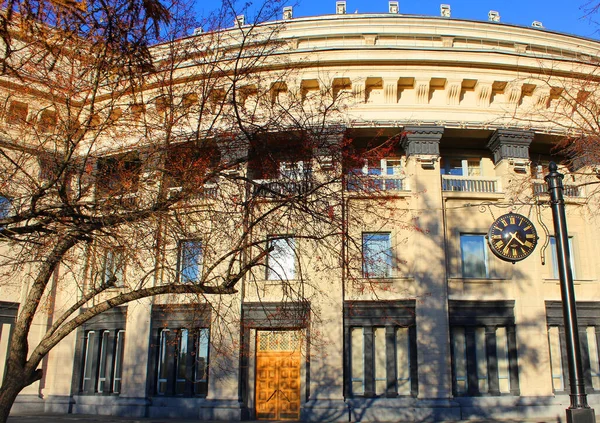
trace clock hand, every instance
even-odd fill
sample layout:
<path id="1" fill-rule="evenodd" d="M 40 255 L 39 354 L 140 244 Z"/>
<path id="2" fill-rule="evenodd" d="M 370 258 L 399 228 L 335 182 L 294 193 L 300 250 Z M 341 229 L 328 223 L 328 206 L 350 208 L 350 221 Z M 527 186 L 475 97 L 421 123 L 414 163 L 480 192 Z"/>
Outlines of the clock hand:
<path id="1" fill-rule="evenodd" d="M 516 232 L 514 233 L 509 232 L 509 234 L 511 237 L 511 242 L 514 239 L 519 243 L 522 245 L 525 245 L 525 243 L 520 240 L 516 235 Z"/>

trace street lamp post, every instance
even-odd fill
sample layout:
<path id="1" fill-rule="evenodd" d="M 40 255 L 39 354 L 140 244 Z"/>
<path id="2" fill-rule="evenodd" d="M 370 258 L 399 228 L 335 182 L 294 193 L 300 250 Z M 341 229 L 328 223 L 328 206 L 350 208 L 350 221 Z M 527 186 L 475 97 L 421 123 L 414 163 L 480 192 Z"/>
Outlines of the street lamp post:
<path id="1" fill-rule="evenodd" d="M 594 410 L 589 407 L 585 390 L 578 330 L 576 305 L 573 282 L 572 271 L 569 259 L 570 255 L 563 192 L 564 188 L 562 180 L 565 176 L 558 172 L 558 166 L 552 161 L 549 166 L 549 173 L 545 177 L 549 192 L 553 218 L 561 292 L 566 342 L 570 388 L 570 405 L 566 411 L 567 423 L 595 423 L 595 417 Z"/>

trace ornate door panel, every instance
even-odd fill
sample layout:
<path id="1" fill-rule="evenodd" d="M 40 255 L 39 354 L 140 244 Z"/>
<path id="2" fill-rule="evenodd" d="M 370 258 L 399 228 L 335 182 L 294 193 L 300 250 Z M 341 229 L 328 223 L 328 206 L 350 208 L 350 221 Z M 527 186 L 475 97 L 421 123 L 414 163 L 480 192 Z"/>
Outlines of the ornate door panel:
<path id="1" fill-rule="evenodd" d="M 285 420 L 298 420 L 300 416 L 300 338 L 298 332 L 288 331 L 271 332 L 261 331 L 257 336 L 256 375 L 256 419 Z"/>

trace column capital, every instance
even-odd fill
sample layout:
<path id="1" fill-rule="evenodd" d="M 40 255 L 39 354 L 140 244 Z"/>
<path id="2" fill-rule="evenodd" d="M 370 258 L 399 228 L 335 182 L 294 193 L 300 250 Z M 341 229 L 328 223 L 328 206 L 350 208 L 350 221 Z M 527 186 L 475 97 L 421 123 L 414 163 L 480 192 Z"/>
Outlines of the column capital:
<path id="1" fill-rule="evenodd" d="M 534 132 L 527 130 L 499 129 L 494 132 L 487 145 L 494 155 L 494 162 L 497 163 L 504 159 L 522 159 L 529 160 L 529 148 L 534 136 Z"/>
<path id="2" fill-rule="evenodd" d="M 404 129 L 404 133 L 401 141 L 401 145 L 406 153 L 407 157 L 414 155 L 422 155 L 439 156 L 439 143 L 444 131 L 444 127 L 438 126 L 406 126 Z"/>

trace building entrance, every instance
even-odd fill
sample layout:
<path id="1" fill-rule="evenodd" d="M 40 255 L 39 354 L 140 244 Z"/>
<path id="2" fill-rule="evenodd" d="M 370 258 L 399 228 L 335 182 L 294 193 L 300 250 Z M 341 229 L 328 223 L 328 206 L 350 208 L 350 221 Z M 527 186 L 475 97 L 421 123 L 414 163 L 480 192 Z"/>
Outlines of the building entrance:
<path id="1" fill-rule="evenodd" d="M 300 416 L 300 362 L 301 358 L 300 349 L 300 333 L 296 331 L 257 331 L 256 363 L 256 418 L 268 420 L 298 420 Z"/>

